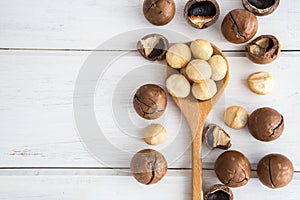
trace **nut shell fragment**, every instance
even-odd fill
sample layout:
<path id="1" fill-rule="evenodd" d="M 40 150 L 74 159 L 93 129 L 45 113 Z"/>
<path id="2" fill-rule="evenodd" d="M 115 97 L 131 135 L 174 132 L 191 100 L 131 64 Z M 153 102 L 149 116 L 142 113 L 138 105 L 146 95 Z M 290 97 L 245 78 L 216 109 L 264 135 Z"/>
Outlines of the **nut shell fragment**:
<path id="1" fill-rule="evenodd" d="M 260 16 L 264 16 L 270 14 L 275 11 L 279 4 L 280 0 L 246 0 L 242 0 L 242 1 L 244 8 L 256 15 Z"/>
<path id="2" fill-rule="evenodd" d="M 228 187 L 224 185 L 220 184 L 215 184 L 217 185 L 214 185 L 207 190 L 204 195 L 204 200 L 233 200 L 233 194 L 232 190 Z"/>
<path id="3" fill-rule="evenodd" d="M 222 128 L 215 124 L 208 124 L 204 131 L 204 140 L 209 149 L 213 149 L 218 148 L 223 149 L 225 150 L 230 148 L 231 146 L 231 139 L 230 137 Z"/>

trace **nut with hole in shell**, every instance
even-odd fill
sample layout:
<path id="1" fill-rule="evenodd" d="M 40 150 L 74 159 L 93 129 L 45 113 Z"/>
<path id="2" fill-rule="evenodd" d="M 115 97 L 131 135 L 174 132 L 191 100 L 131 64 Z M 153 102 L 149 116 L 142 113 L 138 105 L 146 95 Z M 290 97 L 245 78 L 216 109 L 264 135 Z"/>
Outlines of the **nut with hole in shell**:
<path id="1" fill-rule="evenodd" d="M 275 11 L 279 4 L 280 0 L 262 0 L 242 0 L 244 8 L 256 15 L 261 16 L 267 15 L 270 14 Z"/>
<path id="2" fill-rule="evenodd" d="M 137 42 L 137 49 L 140 54 L 145 58 L 151 61 L 158 60 L 163 60 L 167 51 L 168 47 L 168 40 L 163 36 L 159 34 L 150 34 L 145 36 Z"/>
<path id="3" fill-rule="evenodd" d="M 204 140 L 208 148 L 211 149 L 211 150 L 216 148 L 223 149 L 225 150 L 230 148 L 231 146 L 231 139 L 229 135 L 219 126 L 215 124 L 208 124 L 203 133 L 204 137 Z"/>
<path id="4" fill-rule="evenodd" d="M 212 72 L 211 67 L 208 63 L 207 61 L 199 59 L 195 59 L 190 62 L 189 63 L 186 68 L 186 73 L 189 79 L 195 82 L 200 82 L 205 80 L 211 77 Z"/>
<path id="5" fill-rule="evenodd" d="M 213 80 L 209 79 L 207 79 L 198 83 L 193 83 L 192 88 L 192 93 L 195 98 L 199 100 L 207 100 L 212 98 L 217 92 L 217 88 L 216 84 Z"/>
<path id="6" fill-rule="evenodd" d="M 167 134 L 166 130 L 162 125 L 158 124 L 152 124 L 148 126 L 143 130 L 143 136 L 144 140 L 147 144 L 154 145 L 161 144 L 165 141 L 166 135 Z"/>
<path id="7" fill-rule="evenodd" d="M 185 44 L 179 43 L 177 44 L 175 44 L 169 48 L 166 54 L 166 59 L 169 66 L 176 69 L 182 68 L 186 66 L 191 59 L 191 51 L 189 47 Z"/>
<path id="8" fill-rule="evenodd" d="M 204 196 L 204 200 L 233 200 L 233 194 L 232 190 L 228 187 L 224 185 L 220 184 L 216 184 L 212 186 L 205 192 Z"/>
<path id="9" fill-rule="evenodd" d="M 208 61 L 209 65 L 210 65 L 212 70 L 212 74 L 210 78 L 213 80 L 217 81 L 222 80 L 225 76 L 227 72 L 228 68 L 226 60 L 220 55 L 213 55 Z"/>
<path id="10" fill-rule="evenodd" d="M 259 162 L 257 166 L 257 174 L 261 182 L 268 187 L 274 189 L 283 187 L 290 183 L 292 181 L 294 173 L 294 168 L 292 163 L 286 156 L 279 154 L 271 154 L 264 156 Z"/>
<path id="11" fill-rule="evenodd" d="M 191 51 L 194 57 L 200 59 L 205 60 L 209 60 L 213 53 L 213 49 L 210 43 L 210 42 L 207 41 L 202 39 L 199 39 L 192 41 L 190 45 Z"/>
<path id="12" fill-rule="evenodd" d="M 231 11 L 227 14 L 223 20 L 221 27 L 222 32 L 225 38 L 230 42 L 240 44 L 248 41 L 252 38 L 253 38 L 256 33 L 258 29 L 258 22 L 256 16 L 248 11 L 243 9 L 236 9 Z"/>
<path id="13" fill-rule="evenodd" d="M 161 26 L 169 23 L 173 18 L 175 14 L 176 7 L 175 6 L 175 2 L 172 0 L 144 0 L 143 7 L 143 12 L 145 17 L 150 23 L 154 25 Z"/>
<path id="14" fill-rule="evenodd" d="M 272 75 L 267 72 L 263 72 L 263 71 L 261 72 L 257 72 L 250 75 L 247 80 L 248 86 L 251 91 L 257 94 L 261 95 L 265 95 L 271 92 L 274 86 L 274 79 Z"/>
<path id="15" fill-rule="evenodd" d="M 280 52 L 280 45 L 278 40 L 275 36 L 271 35 L 261 35 L 246 45 L 245 49 L 246 51 L 246 55 L 249 59 L 255 63 L 260 64 L 266 64 L 270 63 L 276 59 L 279 56 Z"/>
<path id="16" fill-rule="evenodd" d="M 169 93 L 173 96 L 179 98 L 184 98 L 188 96 L 190 92 L 190 84 L 188 80 L 181 74 L 174 74 L 170 76 L 169 76 L 166 81 L 166 87 Z"/>
<path id="17" fill-rule="evenodd" d="M 239 106 L 229 106 L 225 111 L 224 116 L 224 120 L 225 124 L 231 128 L 236 129 L 240 129 L 246 126 L 248 119 L 248 112 L 243 107 Z"/>
<path id="18" fill-rule="evenodd" d="M 220 9 L 218 4 L 217 1 L 213 0 L 189 0 L 186 4 L 184 10 L 184 16 L 188 23 L 192 26 L 196 28 L 202 29 L 206 28 L 210 26 L 216 22 L 218 18 L 220 13 Z"/>

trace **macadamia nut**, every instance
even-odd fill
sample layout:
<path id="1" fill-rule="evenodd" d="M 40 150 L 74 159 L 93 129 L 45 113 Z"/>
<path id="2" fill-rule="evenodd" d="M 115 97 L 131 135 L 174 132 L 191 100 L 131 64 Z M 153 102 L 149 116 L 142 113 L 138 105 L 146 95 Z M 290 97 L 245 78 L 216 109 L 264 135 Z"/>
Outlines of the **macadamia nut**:
<path id="1" fill-rule="evenodd" d="M 194 59 L 196 60 L 193 60 L 188 64 L 186 69 L 186 73 L 189 79 L 190 79 L 195 82 L 200 82 L 205 80 L 206 79 L 210 78 L 212 73 L 212 70 L 210 66 L 206 61 L 198 59 Z"/>
<path id="2" fill-rule="evenodd" d="M 202 39 L 198 39 L 198 40 L 193 41 L 190 46 L 191 48 L 192 53 L 194 57 L 204 60 L 207 60 L 211 57 L 213 53 L 213 49 L 211 45 L 208 41 Z"/>
<path id="3" fill-rule="evenodd" d="M 209 79 L 202 81 L 198 83 L 194 83 L 192 86 L 192 92 L 194 97 L 199 100 L 207 100 L 213 97 L 217 92 L 217 88 L 216 84 L 213 80 Z"/>
<path id="4" fill-rule="evenodd" d="M 177 69 L 185 67 L 191 59 L 191 51 L 189 47 L 185 44 L 175 44 L 168 49 L 166 56 L 167 63 L 168 63 L 170 67 Z"/>
<path id="5" fill-rule="evenodd" d="M 166 130 L 162 125 L 158 124 L 152 124 L 150 125 L 144 129 L 143 134 L 144 141 L 148 144 L 153 145 L 155 145 L 163 143 L 165 141 L 166 135 L 167 134 Z"/>
<path id="6" fill-rule="evenodd" d="M 190 84 L 186 78 L 181 74 L 174 74 L 167 78 L 166 83 L 166 87 L 169 93 L 173 96 L 180 98 L 184 98 L 188 96 L 190 92 Z"/>
<path id="7" fill-rule="evenodd" d="M 264 95 L 265 95 L 271 92 L 274 86 L 274 79 L 272 75 L 267 72 L 258 72 L 251 74 L 248 78 L 247 82 L 250 89 L 252 91 L 257 94 Z"/>
<path id="8" fill-rule="evenodd" d="M 231 106 L 226 109 L 224 116 L 224 121 L 226 125 L 234 129 L 239 129 L 243 128 L 247 124 L 248 118 L 248 113 L 243 107 L 239 106 Z"/>
<path id="9" fill-rule="evenodd" d="M 216 81 L 222 80 L 225 76 L 227 72 L 227 63 L 224 58 L 220 55 L 213 55 L 208 61 L 209 65 L 211 66 L 212 74 L 210 78 Z"/>

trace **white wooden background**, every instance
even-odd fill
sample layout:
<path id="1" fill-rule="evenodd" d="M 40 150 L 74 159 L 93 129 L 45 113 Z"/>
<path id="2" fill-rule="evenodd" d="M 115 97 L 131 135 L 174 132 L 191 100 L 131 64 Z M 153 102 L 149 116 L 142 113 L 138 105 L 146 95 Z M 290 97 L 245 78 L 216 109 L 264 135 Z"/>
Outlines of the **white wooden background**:
<path id="1" fill-rule="evenodd" d="M 157 121 L 165 124 L 168 131 L 168 137 L 165 144 L 153 147 L 163 152 L 169 163 L 169 169 L 165 178 L 154 186 L 144 186 L 137 183 L 128 173 L 129 163 L 133 153 L 143 148 L 150 148 L 143 141 L 137 138 L 139 129 L 149 123 L 137 117 L 132 109 L 130 99 L 135 89 L 140 85 L 147 82 L 163 84 L 163 67 L 157 63 L 153 67 L 134 50 L 136 42 L 139 38 L 131 37 L 107 45 L 106 41 L 117 35 L 134 30 L 153 30 L 151 25 L 142 16 L 142 1 L 124 0 L 107 1 L 99 0 L 39 0 L 0 0 L 0 199 L 142 199 L 190 199 L 191 164 L 189 144 L 190 140 L 188 127 L 170 98 L 166 115 Z M 205 30 L 198 30 L 191 27 L 184 21 L 182 11 L 186 0 L 176 0 L 177 12 L 172 22 L 162 28 L 161 32 L 173 31 L 193 39 L 204 38 L 214 43 L 225 51 L 230 64 L 231 78 L 227 89 L 220 102 L 210 115 L 207 121 L 221 124 L 232 137 L 233 148 L 242 152 L 251 160 L 253 177 L 245 187 L 233 189 L 236 199 L 299 199 L 300 175 L 299 115 L 300 111 L 300 27 L 300 1 L 282 0 L 277 10 L 271 15 L 259 18 L 259 30 L 257 35 L 268 33 L 277 36 L 282 45 L 282 53 L 276 61 L 268 65 L 262 66 L 251 63 L 242 52 L 244 45 L 229 44 L 220 33 L 220 25 L 224 16 L 229 10 L 243 7 L 240 0 L 220 1 L 221 15 L 215 25 Z M 83 147 L 74 122 L 73 95 L 76 79 L 83 64 L 92 52 L 96 53 L 100 60 L 130 50 L 129 53 L 115 61 L 102 77 L 103 84 L 98 86 L 95 95 L 95 113 L 98 121 L 103 127 L 106 138 L 114 145 L 129 153 L 124 156 L 106 151 L 100 162 Z M 246 108 L 250 113 L 258 107 L 269 106 L 279 110 L 285 118 L 286 126 L 284 133 L 278 140 L 268 143 L 258 142 L 251 137 L 246 128 L 238 131 L 230 129 L 223 124 L 222 117 L 225 108 L 231 105 L 240 105 Z M 286 187 L 278 190 L 271 190 L 261 185 L 255 173 L 256 165 L 260 158 L 271 152 L 283 153 L 291 159 L 295 168 L 294 180 Z M 248 74 L 262 70 L 272 73 L 276 81 L 274 91 L 266 96 L 258 96 L 250 92 L 246 85 Z M 213 170 L 213 162 L 222 151 L 216 150 L 204 155 L 204 183 L 206 187 L 218 182 Z M 115 104 L 111 103 L 113 97 L 119 99 L 120 112 L 128 115 L 132 124 L 118 124 L 111 118 Z M 133 81 L 130 78 L 135 72 L 140 76 Z M 169 37 L 170 42 L 178 42 L 176 38 Z M 119 81 L 126 82 L 120 88 Z M 176 148 L 166 148 L 174 144 Z M 124 134 L 124 130 L 131 135 Z"/>

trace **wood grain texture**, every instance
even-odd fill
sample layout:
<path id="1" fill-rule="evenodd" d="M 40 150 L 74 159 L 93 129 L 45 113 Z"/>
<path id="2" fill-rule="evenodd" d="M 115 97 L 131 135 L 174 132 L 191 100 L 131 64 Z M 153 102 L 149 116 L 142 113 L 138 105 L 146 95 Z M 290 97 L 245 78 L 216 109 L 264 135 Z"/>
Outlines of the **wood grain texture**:
<path id="1" fill-rule="evenodd" d="M 137 1 L 127 0 L 104 1 L 102 0 L 64 0 L 63 2 L 59 0 L 47 0 L 41 1 L 29 0 L 25 1 L 21 0 L 2 0 L 0 3 L 0 48 L 25 48 L 94 49 L 112 37 L 125 32 L 140 29 L 148 29 L 117 43 L 111 44 L 101 48 L 114 50 L 119 49 L 135 49 L 136 42 L 138 38 L 151 31 L 156 32 L 153 25 L 147 22 L 142 13 L 142 0 Z M 282 44 L 282 48 L 286 50 L 300 50 L 299 28 L 300 20 L 298 16 L 300 11 L 300 1 L 281 1 L 279 7 L 273 14 L 263 17 L 258 17 L 259 25 L 259 29 L 256 36 L 263 34 L 273 34 L 278 37 Z M 244 49 L 244 45 L 239 45 L 231 44 L 225 40 L 221 33 L 220 29 L 221 23 L 224 17 L 230 10 L 243 7 L 241 0 L 218 1 L 221 9 L 219 18 L 214 25 L 205 30 L 199 30 L 191 27 L 185 20 L 183 16 L 183 11 L 186 0 L 175 0 L 177 9 L 175 18 L 167 25 L 160 28 L 180 33 L 192 39 L 202 37 L 216 44 L 223 50 Z M 170 39 L 170 42 L 178 42 L 177 38 L 166 32 L 165 36 Z"/>
<path id="2" fill-rule="evenodd" d="M 167 111 L 162 117 L 154 122 L 161 123 L 167 128 L 168 133 L 166 143 L 154 147 L 146 145 L 140 137 L 140 130 L 150 123 L 138 117 L 132 107 L 131 98 L 135 91 L 140 85 L 151 82 L 164 85 L 163 64 L 155 63 L 149 63 L 139 56 L 137 52 L 132 52 L 121 57 L 113 62 L 103 76 L 95 93 L 95 112 L 97 119 L 103 126 L 104 134 L 113 145 L 129 153 L 124 157 L 120 157 L 117 152 L 107 152 L 101 163 L 96 161 L 86 150 L 80 141 L 73 118 L 73 96 L 74 84 L 80 69 L 89 54 L 88 52 L 74 52 L 0 51 L 0 58 L 1 63 L 0 72 L 0 119 L 1 123 L 0 146 L 0 167 L 95 167 L 103 166 L 120 167 L 128 167 L 132 154 L 143 148 L 154 148 L 162 152 L 166 157 L 171 168 L 191 168 L 189 127 L 169 96 Z M 233 144 L 232 148 L 243 152 L 250 160 L 254 170 L 259 159 L 270 152 L 275 152 L 287 155 L 294 162 L 295 170 L 300 171 L 298 136 L 298 115 L 300 111 L 299 70 L 297 66 L 300 61 L 299 53 L 284 53 L 273 63 L 266 66 L 253 65 L 248 59 L 235 54 L 226 54 L 231 68 L 230 81 L 224 95 L 208 117 L 207 122 L 213 122 L 219 124 L 231 135 Z M 250 113 L 258 107 L 270 106 L 280 111 L 285 118 L 286 128 L 282 136 L 276 141 L 269 143 L 263 143 L 255 140 L 248 132 L 247 128 L 238 131 L 228 128 L 223 122 L 223 115 L 225 108 L 231 105 L 240 105 L 246 108 Z M 266 96 L 259 96 L 254 94 L 247 88 L 246 81 L 249 74 L 261 70 L 269 71 L 276 80 L 274 91 Z M 216 150 L 211 152 L 204 152 L 203 161 L 203 167 L 211 169 L 216 158 L 222 151 Z M 112 56 L 115 52 L 98 52 L 99 58 Z M 112 100 L 113 96 L 118 100 L 114 105 L 117 109 L 117 113 L 113 111 Z M 125 121 L 119 120 L 115 121 L 117 115 Z"/>

